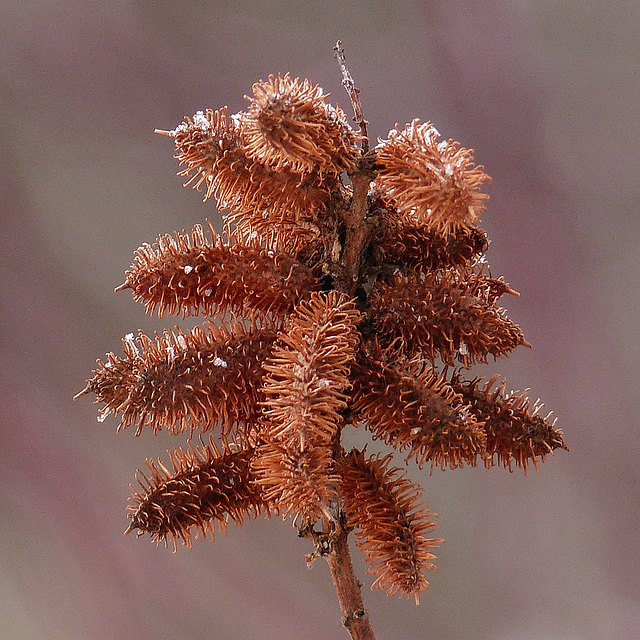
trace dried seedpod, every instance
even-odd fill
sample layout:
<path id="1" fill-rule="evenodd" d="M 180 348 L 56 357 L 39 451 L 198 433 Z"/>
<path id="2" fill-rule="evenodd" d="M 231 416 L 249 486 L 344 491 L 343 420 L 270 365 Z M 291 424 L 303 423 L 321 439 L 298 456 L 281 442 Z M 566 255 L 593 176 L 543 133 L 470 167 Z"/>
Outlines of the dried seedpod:
<path id="1" fill-rule="evenodd" d="M 469 368 L 509 354 L 527 340 L 499 303 L 504 294 L 516 294 L 502 278 L 493 278 L 486 263 L 487 234 L 478 227 L 487 196 L 479 189 L 488 178 L 469 151 L 453 141 L 441 141 L 433 125 L 415 120 L 370 149 L 362 107 L 339 44 L 335 48 L 358 127 L 356 131 L 316 84 L 281 74 L 255 84 L 248 111 L 229 116 L 226 109 L 200 111 L 164 135 L 173 137 L 182 175 L 224 209 L 224 236 L 196 227 L 140 246 L 119 290 L 130 289 L 150 314 L 203 315 L 206 323 L 193 329 L 124 337 L 124 356 L 106 355 L 80 395 L 92 392 L 103 406 L 100 419 L 117 414 L 121 426 L 178 433 L 211 432 L 210 443 L 170 452 L 171 468 L 152 460 L 129 509 L 130 528 L 160 543 L 191 545 L 194 536 L 208 538 L 231 522 L 276 513 L 292 520 L 315 547 L 309 558 L 326 557 L 335 584 L 345 625 L 354 639 L 373 640 L 373 631 L 350 560 L 348 537 L 352 531 L 376 578 L 372 586 L 417 599 L 428 585 L 424 572 L 435 568 L 433 550 L 443 541 L 430 536 L 436 525 L 420 491 L 386 456 L 369 456 L 364 449 L 344 450 L 342 436 L 346 427 L 359 428 L 420 467 L 455 469 L 465 465 L 535 468 L 556 449 L 566 449 L 560 429 L 525 394 L 507 394 L 505 383 L 463 377 Z"/>
<path id="2" fill-rule="evenodd" d="M 302 451 L 317 445 L 330 445 L 343 425 L 342 413 L 347 406 L 347 391 L 351 385 L 349 378 L 350 366 L 355 359 L 355 348 L 358 341 L 357 322 L 360 316 L 351 300 L 343 294 L 331 292 L 325 295 L 312 294 L 311 302 L 301 304 L 281 331 L 268 359 L 262 364 L 265 374 L 262 389 L 264 399 L 262 411 L 264 427 L 263 431 L 268 432 L 268 440 L 281 442 L 289 449 Z"/>
<path id="3" fill-rule="evenodd" d="M 530 463 L 537 471 L 539 463 L 544 461 L 555 449 L 566 449 L 561 430 L 555 427 L 556 421 L 551 411 L 543 417 L 540 413 L 544 406 L 539 400 L 532 402 L 527 395 L 528 389 L 523 392 L 507 392 L 505 381 L 494 387 L 499 376 L 495 375 L 481 387 L 479 379 L 464 381 L 458 373 L 452 377 L 452 387 L 469 403 L 470 409 L 476 418 L 484 423 L 486 435 L 486 454 L 484 458 L 485 466 L 489 468 L 495 464 L 503 466 L 512 471 L 514 466 L 522 468 L 526 474 Z"/>
<path id="4" fill-rule="evenodd" d="M 200 189 L 204 184 L 205 192 L 204 201 L 213 196 L 220 208 L 230 210 L 235 220 L 244 222 L 238 227 L 245 228 L 250 221 L 259 226 L 261 220 L 265 227 L 275 223 L 291 223 L 308 214 L 317 215 L 325 210 L 336 180 L 328 180 L 317 171 L 304 175 L 285 169 L 275 170 L 262 162 L 250 158 L 241 136 L 241 114 L 231 118 L 227 116 L 227 108 L 217 110 L 198 111 L 192 118 L 187 118 L 173 130 L 156 130 L 156 132 L 174 138 L 176 150 L 175 157 L 186 166 L 178 175 L 189 178 L 185 185 Z"/>
<path id="5" fill-rule="evenodd" d="M 80 395 L 91 391 L 105 406 L 100 416 L 101 422 L 111 413 L 121 415 L 119 428 L 137 425 L 136 435 L 149 425 L 156 434 L 165 427 L 173 434 L 197 430 L 206 431 L 220 425 L 224 435 L 233 427 L 237 435 L 255 427 L 260 411 L 260 390 L 263 374 L 261 362 L 269 354 L 277 334 L 275 329 L 254 324 L 249 331 L 239 320 L 218 325 L 209 322 L 203 327 L 197 326 L 187 333 L 181 330 L 166 331 L 152 339 L 140 332 L 136 338 L 130 333 L 123 340 L 125 357 L 108 354 L 105 362 L 99 360 L 93 377 Z"/>
<path id="6" fill-rule="evenodd" d="M 210 315 L 251 310 L 266 316 L 271 311 L 282 313 L 291 311 L 298 302 L 307 298 L 318 287 L 317 278 L 311 269 L 288 254 L 277 253 L 252 239 L 245 239 L 234 233 L 225 241 L 212 230 L 210 239 L 205 233 L 201 225 L 196 225 L 192 231 L 160 236 L 154 245 L 145 244 L 136 251 L 134 264 L 127 272 L 125 282 L 115 290 L 132 289 L 135 300 L 144 303 L 148 314 L 156 312 L 159 316 L 175 314 L 190 315 Z"/>
<path id="7" fill-rule="evenodd" d="M 327 103 L 327 97 L 319 85 L 313 85 L 307 80 L 292 79 L 289 74 L 281 75 L 270 75 L 268 80 L 253 84 L 253 94 L 247 114 L 241 119 L 243 136 L 249 155 L 277 171 L 286 169 L 302 175 L 317 172 L 321 175 L 337 176 L 343 171 L 353 169 L 359 156 L 358 137 L 350 127 L 342 110 Z"/>
<path id="8" fill-rule="evenodd" d="M 482 168 L 473 164 L 472 151 L 461 147 L 454 140 L 438 141 L 440 134 L 430 122 L 422 123 L 415 119 L 401 130 L 396 127 L 390 131 L 386 140 L 382 140 L 376 148 L 376 156 L 380 169 L 376 176 L 376 186 L 386 194 L 399 213 L 416 220 L 445 235 L 475 225 L 485 207 L 485 202 L 488 196 L 480 191 L 482 184 L 489 179 Z"/>
<path id="9" fill-rule="evenodd" d="M 224 441 L 222 452 L 212 439 L 204 446 L 178 450 L 169 454 L 172 466 L 171 471 L 160 461 L 147 460 L 148 473 L 139 472 L 138 480 L 142 490 L 133 494 L 129 508 L 130 525 L 126 533 L 137 530 L 138 535 L 149 534 L 157 544 L 172 545 L 175 551 L 179 539 L 186 547 L 191 547 L 193 536 L 214 539 L 215 527 L 224 532 L 230 520 L 240 526 L 246 517 L 254 518 L 263 513 L 269 516 L 268 506 L 263 500 L 259 487 L 252 481 L 250 464 L 252 452 L 250 448 L 239 449 Z"/>
<path id="10" fill-rule="evenodd" d="M 389 596 L 399 592 L 407 596 L 413 596 L 418 605 L 420 593 L 429 586 L 424 574 L 425 569 L 435 570 L 433 550 L 445 540 L 424 537 L 437 526 L 431 518 L 435 517 L 421 501 L 421 488 L 408 480 L 399 468 L 389 468 L 392 458 L 391 454 L 382 458 L 378 455 L 366 458 L 364 451 L 354 451 L 342 460 L 339 465 L 340 484 L 348 526 L 357 528 L 356 543 L 364 552 L 371 567 L 369 572 L 377 576 L 374 586 L 388 590 Z"/>
<path id="11" fill-rule="evenodd" d="M 431 362 L 438 360 L 453 366 L 458 360 L 466 369 L 476 362 L 486 362 L 489 356 L 497 357 L 506 355 L 519 345 L 529 346 L 521 330 L 496 303 L 501 294 L 512 291 L 500 281 L 486 278 L 474 272 L 460 272 L 456 269 L 436 271 L 425 274 L 397 275 L 376 283 L 369 297 L 371 324 L 382 346 L 402 345 L 402 352 L 410 357 L 421 353 Z"/>
<path id="12" fill-rule="evenodd" d="M 332 518 L 331 506 L 338 497 L 332 450 L 330 446 L 320 444 L 302 449 L 287 446 L 275 439 L 261 443 L 256 449 L 252 461 L 252 471 L 255 477 L 255 482 L 260 489 L 262 498 L 272 509 L 280 511 L 284 517 L 292 516 L 295 523 L 299 521 L 304 523 L 313 522 L 319 517 Z M 270 438 L 267 433 L 264 438 Z"/>
<path id="13" fill-rule="evenodd" d="M 420 468 L 429 461 L 432 471 L 436 467 L 456 469 L 466 464 L 476 466 L 479 457 L 483 457 L 486 447 L 486 434 L 483 422 L 478 420 L 470 411 L 467 403 L 461 394 L 456 392 L 447 377 L 435 370 L 432 365 L 419 358 L 395 362 L 385 353 L 378 349 L 376 354 L 358 358 L 356 382 L 354 386 L 352 410 L 356 421 L 365 425 L 375 439 L 381 439 L 400 452 L 408 452 L 407 460 L 414 459 Z"/>

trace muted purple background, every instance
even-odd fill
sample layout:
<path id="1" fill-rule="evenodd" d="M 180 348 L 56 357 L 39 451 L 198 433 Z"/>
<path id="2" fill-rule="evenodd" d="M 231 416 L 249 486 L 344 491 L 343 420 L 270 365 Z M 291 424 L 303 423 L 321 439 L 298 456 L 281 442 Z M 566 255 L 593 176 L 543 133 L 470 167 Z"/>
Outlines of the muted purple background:
<path id="1" fill-rule="evenodd" d="M 298 540 L 289 522 L 259 520 L 176 555 L 122 532 L 127 524 L 124 510 L 135 469 L 183 440 L 115 432 L 116 419 L 99 424 L 89 398 L 72 403 L 99 355 L 121 351 L 120 337 L 140 327 L 150 332 L 172 326 L 172 319 L 147 318 L 127 293 L 114 294 L 138 244 L 217 216 L 211 203 L 203 205 L 198 194 L 181 188 L 169 139 L 153 135 L 153 128 L 172 128 L 195 110 L 228 104 L 232 113 L 242 108 L 253 81 L 284 71 L 319 82 L 345 110 L 349 107 L 332 54 L 335 39 L 343 39 L 374 139 L 415 117 L 433 120 L 440 132 L 471 147 L 494 180 L 483 224 L 491 236 L 490 263 L 523 296 L 505 302 L 534 347 L 487 367 L 485 373 L 504 372 L 513 388 L 531 387 L 557 414 L 572 452 L 552 456 L 537 475 L 478 469 L 411 474 L 422 481 L 446 542 L 420 606 L 366 590 L 365 597 L 379 639 L 556 640 L 637 639 L 640 626 L 639 302 L 640 2 L 455 0 L 447 2 L 173 2 L 5 2 L 0 9 L 0 242 L 0 637 L 14 640 L 305 639 L 346 638 L 325 563 L 305 568 L 306 541 Z M 370 585 L 357 554 L 357 570 Z"/>

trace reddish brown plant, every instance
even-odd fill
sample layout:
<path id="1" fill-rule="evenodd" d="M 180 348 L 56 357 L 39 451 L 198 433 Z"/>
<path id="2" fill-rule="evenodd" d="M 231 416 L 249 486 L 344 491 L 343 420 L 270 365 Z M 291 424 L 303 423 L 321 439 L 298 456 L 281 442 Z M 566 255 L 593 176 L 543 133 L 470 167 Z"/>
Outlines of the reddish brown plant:
<path id="1" fill-rule="evenodd" d="M 119 291 L 129 288 L 149 313 L 206 316 L 204 324 L 186 332 L 178 328 L 154 337 L 126 335 L 123 356 L 106 355 L 80 395 L 91 392 L 104 407 L 100 416 L 120 415 L 120 426 L 176 433 L 212 430 L 209 444 L 170 452 L 171 469 L 151 460 L 131 501 L 129 530 L 149 534 L 157 543 L 191 545 L 193 536 L 210 537 L 231 522 L 277 513 L 293 519 L 302 535 L 315 543 L 309 558 L 326 557 L 335 583 L 345 624 L 354 639 L 374 638 L 351 563 L 346 536 L 352 531 L 375 577 L 373 587 L 417 598 L 429 586 L 424 572 L 435 568 L 433 551 L 443 540 L 428 537 L 436 525 L 422 497 L 422 491 L 385 457 L 342 447 L 342 432 L 348 427 L 363 428 L 419 467 L 454 469 L 467 465 L 534 468 L 557 448 L 566 449 L 560 429 L 523 394 L 506 393 L 506 386 L 463 377 L 472 365 L 505 356 L 526 342 L 522 332 L 498 303 L 505 294 L 518 295 L 500 278 L 492 277 L 486 264 L 487 235 L 477 226 L 487 198 L 479 189 L 488 177 L 473 161 L 472 151 L 452 141 L 440 141 L 434 126 L 413 121 L 370 149 L 358 94 L 338 44 L 336 51 L 360 130 L 352 130 L 341 110 L 330 105 L 321 89 L 307 80 L 278 75 L 255 84 L 247 111 L 228 117 L 226 109 L 200 111 L 163 135 L 173 137 L 182 176 L 226 211 L 224 235 L 198 226 L 140 247 Z"/>

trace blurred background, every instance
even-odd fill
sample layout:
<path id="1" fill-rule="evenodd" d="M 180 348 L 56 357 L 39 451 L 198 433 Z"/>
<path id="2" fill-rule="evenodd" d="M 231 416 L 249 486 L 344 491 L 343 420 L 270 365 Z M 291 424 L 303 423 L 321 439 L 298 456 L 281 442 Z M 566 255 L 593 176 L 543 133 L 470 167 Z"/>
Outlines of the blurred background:
<path id="1" fill-rule="evenodd" d="M 148 318 L 127 292 L 114 294 L 139 244 L 210 218 L 220 227 L 214 205 L 180 184 L 171 140 L 153 134 L 154 127 L 171 129 L 198 109 L 228 105 L 231 113 L 243 109 L 253 81 L 286 71 L 319 83 L 350 114 L 331 47 L 342 38 L 374 140 L 414 118 L 433 121 L 442 135 L 476 149 L 476 159 L 494 179 L 483 224 L 492 241 L 488 261 L 522 296 L 504 301 L 534 347 L 485 367 L 482 375 L 505 374 L 512 389 L 528 388 L 556 413 L 571 451 L 550 457 L 539 474 L 480 469 L 410 473 L 422 483 L 446 541 L 420 605 L 367 590 L 371 583 L 356 551 L 356 565 L 378 639 L 553 640 L 632 640 L 640 628 L 639 301 L 640 3 L 635 1 L 552 0 L 346 1 L 158 1 L 63 2 L 3 0 L 0 15 L 0 637 L 14 640 L 289 639 L 347 638 L 325 562 L 304 566 L 310 543 L 298 539 L 290 522 L 258 520 L 177 554 L 122 533 L 127 524 L 125 509 L 136 467 L 184 442 L 166 435 L 134 437 L 132 429 L 116 435 L 116 418 L 98 424 L 90 396 L 73 403 L 99 356 L 121 350 L 121 337 L 140 328 L 150 332 L 172 326 L 173 319 Z"/>

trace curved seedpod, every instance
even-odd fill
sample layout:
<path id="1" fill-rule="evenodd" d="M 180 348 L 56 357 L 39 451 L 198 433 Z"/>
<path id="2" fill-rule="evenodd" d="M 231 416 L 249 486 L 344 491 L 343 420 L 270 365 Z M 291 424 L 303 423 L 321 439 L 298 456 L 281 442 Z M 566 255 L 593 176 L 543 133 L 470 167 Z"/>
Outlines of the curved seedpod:
<path id="1" fill-rule="evenodd" d="M 490 179 L 481 168 L 474 165 L 471 150 L 460 147 L 458 143 L 450 140 L 438 142 L 440 134 L 430 122 L 421 124 L 415 119 L 402 130 L 395 128 L 389 132 L 388 139 L 380 141 L 376 149 L 377 162 L 380 166 L 376 179 L 377 188 L 390 200 L 400 213 L 414 216 L 417 220 L 444 235 L 476 224 L 484 208 L 488 196 L 480 191 L 482 184 Z"/>

